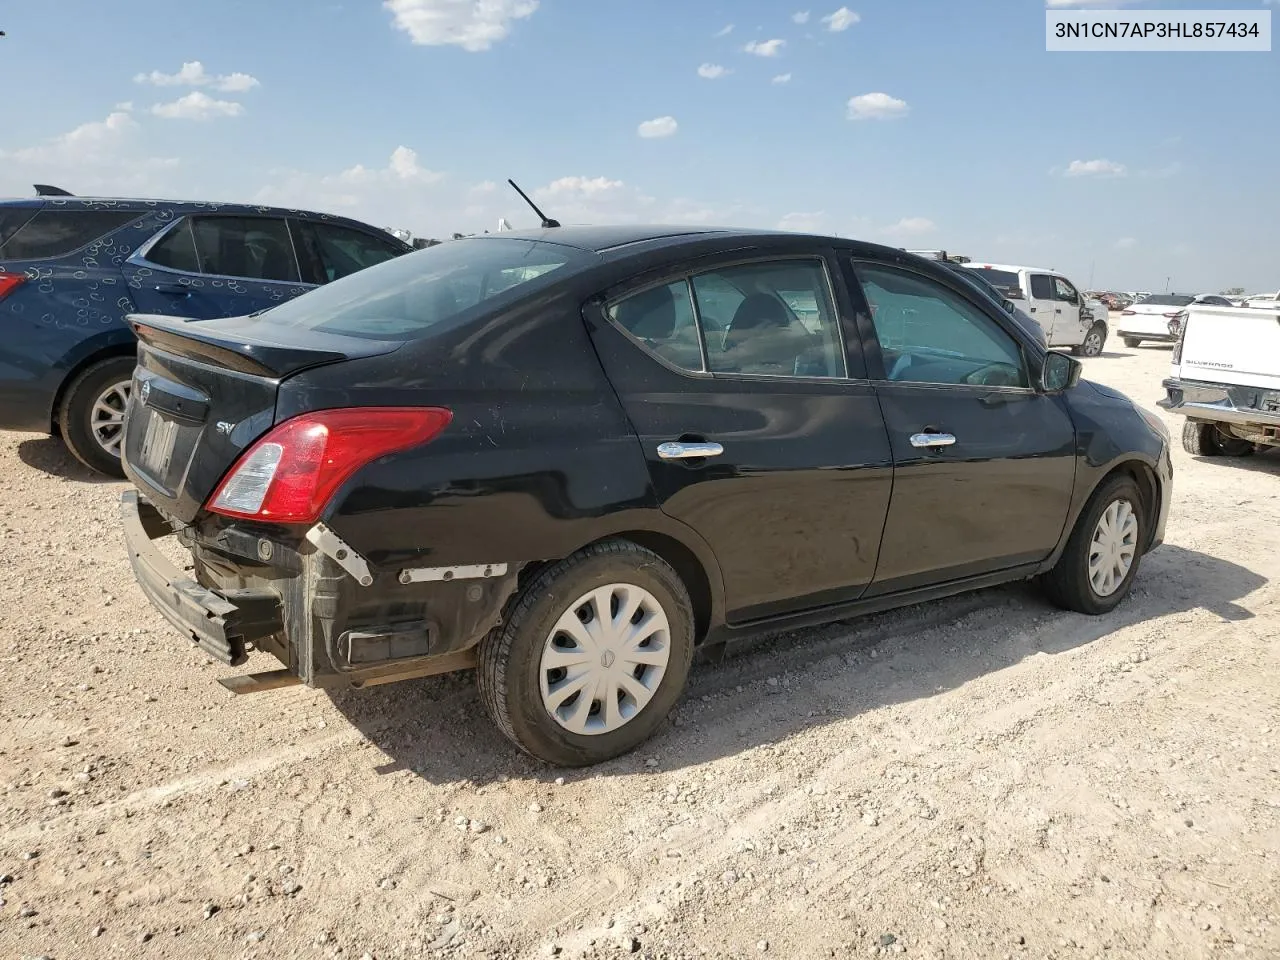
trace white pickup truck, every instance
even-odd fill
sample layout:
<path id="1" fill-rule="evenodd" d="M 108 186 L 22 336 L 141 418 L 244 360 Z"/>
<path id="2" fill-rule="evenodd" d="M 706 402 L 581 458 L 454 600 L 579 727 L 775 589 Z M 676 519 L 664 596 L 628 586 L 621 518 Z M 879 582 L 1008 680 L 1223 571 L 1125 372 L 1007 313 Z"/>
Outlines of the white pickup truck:
<path id="1" fill-rule="evenodd" d="M 1159 406 L 1187 417 L 1182 436 L 1184 449 L 1196 456 L 1245 456 L 1262 447 L 1280 447 L 1280 300 L 1271 307 L 1224 307 L 1198 304 L 1188 307 L 1170 332 L 1178 337 L 1173 354 L 1171 376 L 1163 382 L 1167 396 L 1158 402 Z"/>

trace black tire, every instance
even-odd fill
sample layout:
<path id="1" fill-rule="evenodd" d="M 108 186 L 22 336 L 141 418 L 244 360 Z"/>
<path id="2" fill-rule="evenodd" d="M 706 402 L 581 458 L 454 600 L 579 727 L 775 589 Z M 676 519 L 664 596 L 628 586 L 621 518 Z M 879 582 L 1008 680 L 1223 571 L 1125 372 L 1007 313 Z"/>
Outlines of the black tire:
<path id="1" fill-rule="evenodd" d="M 1221 452 L 1215 440 L 1215 432 L 1211 424 L 1185 421 L 1182 432 L 1182 445 L 1185 451 L 1193 456 L 1204 457 L 1218 456 Z"/>
<path id="2" fill-rule="evenodd" d="M 1123 342 L 1126 347 L 1131 349 L 1136 348 L 1143 342 L 1139 339 L 1130 337 L 1123 337 Z"/>
<path id="3" fill-rule="evenodd" d="M 506 622 L 481 641 L 477 677 L 481 700 L 500 730 L 523 751 L 546 762 L 565 767 L 589 766 L 622 755 L 647 740 L 664 720 L 684 690 L 694 651 L 694 621 L 687 589 L 674 570 L 656 554 L 627 540 L 612 540 L 593 545 L 540 572 L 519 595 Z M 577 734 L 560 725 L 543 704 L 539 673 L 544 645 L 568 605 L 595 588 L 613 583 L 631 584 L 647 590 L 661 606 L 670 627 L 670 651 L 667 667 L 650 701 L 618 729 L 595 735 Z"/>
<path id="4" fill-rule="evenodd" d="M 84 465 L 101 474 L 115 478 L 123 478 L 124 474 L 118 454 L 114 456 L 96 440 L 91 420 L 95 404 L 107 389 L 115 384 L 131 382 L 136 362 L 134 356 L 108 358 L 94 363 L 76 376 L 64 393 L 58 415 L 61 436 L 69 451 Z"/>
<path id="5" fill-rule="evenodd" d="M 1127 595 L 1138 572 L 1148 534 L 1148 516 L 1142 493 L 1134 480 L 1128 476 L 1118 476 L 1104 482 L 1093 495 L 1078 519 L 1063 553 L 1056 564 L 1042 579 L 1042 584 L 1050 600 L 1060 608 L 1090 615 L 1100 615 L 1112 611 Z M 1108 596 L 1099 596 L 1089 578 L 1088 565 L 1094 532 L 1105 510 L 1117 500 L 1126 500 L 1132 505 L 1137 523 L 1136 550 L 1132 564 L 1118 587 Z"/>
<path id="6" fill-rule="evenodd" d="M 1090 358 L 1099 356 L 1103 351 L 1107 334 L 1105 325 L 1097 322 L 1087 333 L 1084 343 L 1073 348 L 1073 353 L 1078 356 Z"/>
<path id="7" fill-rule="evenodd" d="M 1255 451 L 1255 445 L 1249 441 L 1224 434 L 1215 424 L 1187 421 L 1184 425 L 1182 435 L 1183 449 L 1194 456 L 1207 457 L 1219 456 L 1243 457 L 1252 455 Z"/>

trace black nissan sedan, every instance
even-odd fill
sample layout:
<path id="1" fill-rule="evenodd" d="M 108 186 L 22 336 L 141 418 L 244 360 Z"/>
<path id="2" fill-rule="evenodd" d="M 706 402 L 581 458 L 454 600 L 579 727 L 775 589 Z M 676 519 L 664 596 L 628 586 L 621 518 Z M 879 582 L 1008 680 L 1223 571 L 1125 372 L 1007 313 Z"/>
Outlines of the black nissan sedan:
<path id="1" fill-rule="evenodd" d="M 696 647 L 1034 577 L 1062 608 L 1105 615 L 1129 592 L 1143 555 L 1162 541 L 1172 488 L 1168 435 L 1159 420 L 1114 391 L 1081 380 L 1077 360 L 1045 349 L 993 300 L 943 266 L 888 247 L 824 237 L 715 229 L 614 227 L 547 229 L 455 240 L 378 265 L 255 316 L 188 325 L 169 317 L 132 316 L 141 344 L 127 418 L 123 463 L 134 485 L 121 504 L 129 552 L 140 588 L 184 636 L 230 666 L 274 658 L 278 668 L 222 681 L 238 693 L 281 686 L 360 687 L 476 667 L 482 700 L 502 731 L 529 754 L 560 765 L 588 765 L 630 750 L 653 733 L 681 695 Z M 152 541 L 173 534 L 192 555 L 191 572 L 179 571 Z"/>

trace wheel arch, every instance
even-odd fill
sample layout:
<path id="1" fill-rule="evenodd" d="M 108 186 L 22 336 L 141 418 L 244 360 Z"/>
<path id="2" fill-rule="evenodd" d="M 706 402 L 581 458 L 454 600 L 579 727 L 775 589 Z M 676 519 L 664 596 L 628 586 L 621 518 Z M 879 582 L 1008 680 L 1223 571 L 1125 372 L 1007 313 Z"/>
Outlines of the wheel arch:
<path id="1" fill-rule="evenodd" d="M 85 370 L 100 362 L 110 359 L 136 357 L 137 353 L 137 342 L 130 332 L 127 340 L 112 338 L 105 341 L 98 341 L 91 350 L 84 352 L 70 362 L 57 388 L 49 414 L 51 434 L 57 434 L 59 430 L 59 418 L 67 390 Z"/>
<path id="2" fill-rule="evenodd" d="M 683 582 L 689 594 L 694 616 L 695 644 L 701 645 L 714 627 L 724 622 L 724 602 L 723 583 L 719 566 L 709 546 L 700 540 L 692 530 L 682 529 L 676 521 L 670 521 L 661 528 L 623 525 L 607 532 L 596 531 L 594 538 L 577 546 L 569 555 L 610 540 L 626 540 L 654 553 L 671 566 Z M 543 569 L 561 558 L 527 564 L 521 572 L 517 594 L 536 578 Z"/>
<path id="3" fill-rule="evenodd" d="M 1085 502 L 1088 503 L 1100 487 L 1116 476 L 1127 476 L 1134 480 L 1143 496 L 1143 509 L 1147 542 L 1142 549 L 1145 554 L 1151 547 L 1151 542 L 1154 538 L 1161 505 L 1159 483 L 1154 468 L 1143 460 L 1134 458 L 1121 461 L 1101 476 L 1094 486 Z"/>

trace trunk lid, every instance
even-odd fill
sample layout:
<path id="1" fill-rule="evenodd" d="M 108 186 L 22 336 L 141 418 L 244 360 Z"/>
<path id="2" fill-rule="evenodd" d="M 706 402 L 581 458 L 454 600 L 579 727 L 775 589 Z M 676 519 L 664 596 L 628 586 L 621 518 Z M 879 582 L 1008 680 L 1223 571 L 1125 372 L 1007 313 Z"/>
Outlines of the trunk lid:
<path id="1" fill-rule="evenodd" d="M 185 523 L 193 520 L 222 477 L 248 446 L 274 425 L 279 384 L 296 373 L 319 366 L 390 353 L 401 347 L 401 342 L 371 340 L 263 324 L 247 317 L 195 323 L 169 317 L 134 315 L 128 318 L 139 337 L 139 359 L 126 417 L 122 459 L 127 475 L 154 505 Z"/>
<path id="2" fill-rule="evenodd" d="M 1240 385 L 1280 391 L 1280 306 L 1271 309 L 1194 306 L 1189 309 L 1173 372 L 1175 377 L 1190 380 Z"/>

